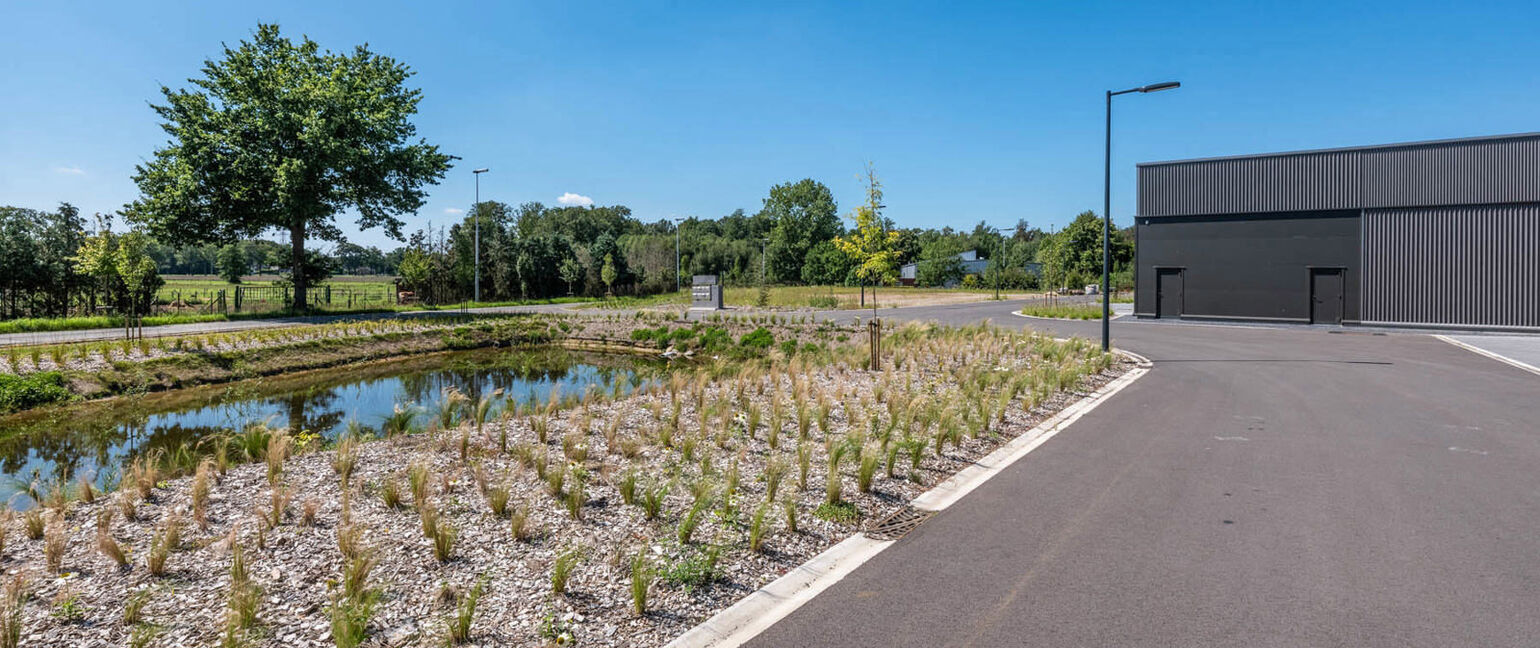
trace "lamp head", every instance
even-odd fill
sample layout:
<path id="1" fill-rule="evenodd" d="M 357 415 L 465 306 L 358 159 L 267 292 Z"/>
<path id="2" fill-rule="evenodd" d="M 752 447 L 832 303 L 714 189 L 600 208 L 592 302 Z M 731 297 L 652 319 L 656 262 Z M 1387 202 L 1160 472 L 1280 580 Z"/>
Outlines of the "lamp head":
<path id="1" fill-rule="evenodd" d="M 1180 87 L 1180 82 L 1171 81 L 1147 85 L 1138 89 L 1139 92 L 1143 93 L 1147 93 L 1178 88 Z"/>
<path id="2" fill-rule="evenodd" d="M 484 173 L 489 171 L 489 168 L 478 168 L 480 169 L 476 169 L 472 170 L 473 174 L 479 174 Z"/>

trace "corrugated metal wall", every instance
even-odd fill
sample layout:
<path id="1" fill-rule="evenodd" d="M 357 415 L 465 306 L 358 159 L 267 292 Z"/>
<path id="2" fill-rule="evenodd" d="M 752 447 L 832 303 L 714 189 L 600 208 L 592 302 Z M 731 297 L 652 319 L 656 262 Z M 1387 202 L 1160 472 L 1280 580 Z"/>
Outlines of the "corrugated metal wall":
<path id="1" fill-rule="evenodd" d="M 1139 166 L 1138 210 L 1141 217 L 1213 215 L 1372 208 L 1540 202 L 1540 135 L 1522 135 L 1335 150 L 1143 164 Z"/>
<path id="2" fill-rule="evenodd" d="M 1501 139 L 1364 150 L 1362 155 L 1363 185 L 1363 206 L 1368 208 L 1389 207 L 1540 202 L 1540 138 Z"/>
<path id="3" fill-rule="evenodd" d="M 1360 157 L 1356 151 L 1222 159 L 1139 166 L 1139 216 L 1206 215 L 1356 209 L 1360 207 Z"/>
<path id="4" fill-rule="evenodd" d="M 1500 206 L 1403 208 L 1366 210 L 1363 217 L 1363 320 L 1367 323 L 1411 323 L 1464 326 L 1505 327 L 1540 327 L 1540 205 L 1506 205 Z"/>

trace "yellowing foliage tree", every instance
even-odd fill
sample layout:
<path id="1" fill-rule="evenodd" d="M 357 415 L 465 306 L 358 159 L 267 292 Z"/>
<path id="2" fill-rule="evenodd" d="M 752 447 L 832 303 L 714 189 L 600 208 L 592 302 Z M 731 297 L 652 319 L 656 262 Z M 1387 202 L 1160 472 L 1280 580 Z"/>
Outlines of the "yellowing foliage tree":
<path id="1" fill-rule="evenodd" d="M 881 214 L 883 193 L 881 183 L 872 164 L 868 163 L 866 171 L 867 179 L 866 202 L 856 208 L 850 216 L 855 222 L 855 230 L 848 235 L 836 237 L 834 242 L 838 249 L 851 258 L 855 265 L 854 272 L 863 285 L 872 284 L 874 304 L 876 286 L 886 283 L 891 283 L 896 279 L 898 255 L 897 244 L 900 234 L 895 231 L 888 231 Z"/>

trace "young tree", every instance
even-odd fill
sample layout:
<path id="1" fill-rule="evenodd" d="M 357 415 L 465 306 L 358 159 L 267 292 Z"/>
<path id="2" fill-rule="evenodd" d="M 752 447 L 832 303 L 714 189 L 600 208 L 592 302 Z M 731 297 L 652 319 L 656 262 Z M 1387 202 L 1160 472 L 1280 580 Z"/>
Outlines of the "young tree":
<path id="1" fill-rule="evenodd" d="M 603 260 L 603 264 L 601 272 L 601 277 L 606 286 L 606 296 L 613 296 L 613 285 L 619 275 L 616 266 L 613 254 L 606 254 Z"/>
<path id="2" fill-rule="evenodd" d="M 413 75 L 408 66 L 360 46 L 349 53 L 323 51 L 307 37 L 297 44 L 280 35 L 278 25 L 259 24 L 252 40 L 224 50 L 221 60 L 205 61 L 202 78 L 190 79 L 193 90 L 161 88 L 166 104 L 153 106 L 171 140 L 147 163 L 137 167 L 134 179 L 143 195 L 126 209 L 130 219 L 148 226 L 157 239 L 180 245 L 249 238 L 274 229 L 289 235 L 295 306 L 307 305 L 306 239 L 343 240 L 332 217 L 345 209 L 357 210 L 360 228 L 383 227 L 391 237 L 401 239 L 401 215 L 415 211 L 424 203 L 425 185 L 436 184 L 450 167 L 450 157 L 419 138 L 411 121 L 422 94 L 404 84 Z"/>
<path id="3" fill-rule="evenodd" d="M 98 215 L 98 227 L 96 233 L 85 240 L 72 260 L 77 271 L 93 280 L 104 294 L 108 295 L 118 312 L 131 315 L 143 313 L 151 302 L 156 291 L 164 284 L 148 251 L 150 240 L 143 232 L 135 230 L 119 235 L 111 231 L 110 218 Z"/>
<path id="4" fill-rule="evenodd" d="M 574 290 L 573 285 L 579 282 L 583 279 L 584 269 L 581 263 L 573 256 L 569 256 L 561 262 L 559 269 L 559 273 L 563 281 L 567 283 L 568 289 L 567 294 L 570 296 L 574 294 Z"/>
<path id="5" fill-rule="evenodd" d="M 240 284 L 243 276 L 250 272 L 250 268 L 247 255 L 239 243 L 232 243 L 224 246 L 220 251 L 218 261 L 219 274 L 228 284 Z"/>
<path id="6" fill-rule="evenodd" d="M 834 242 L 855 264 L 854 273 L 863 285 L 871 284 L 875 293 L 875 286 L 895 280 L 897 274 L 895 245 L 898 238 L 897 232 L 886 230 L 881 214 L 883 191 L 873 165 L 867 164 L 867 202 L 856 208 L 851 216 L 855 223 L 855 231 L 848 236 L 837 237 Z"/>

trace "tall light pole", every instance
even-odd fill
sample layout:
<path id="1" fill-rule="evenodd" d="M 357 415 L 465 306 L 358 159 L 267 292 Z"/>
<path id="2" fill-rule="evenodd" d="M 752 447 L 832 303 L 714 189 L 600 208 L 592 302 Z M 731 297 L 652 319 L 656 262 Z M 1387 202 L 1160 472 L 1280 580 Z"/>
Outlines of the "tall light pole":
<path id="1" fill-rule="evenodd" d="M 672 217 L 671 220 L 675 223 L 676 235 L 676 293 L 680 291 L 682 286 L 681 279 L 680 233 L 682 227 L 682 223 L 685 219 L 681 217 Z"/>
<path id="2" fill-rule="evenodd" d="M 1104 168 L 1103 257 L 1102 290 L 1103 303 L 1102 316 L 1102 350 L 1105 352 L 1110 350 L 1110 199 L 1110 170 L 1112 111 L 1112 98 L 1117 95 L 1133 93 L 1147 93 L 1178 88 L 1181 83 L 1172 81 L 1147 85 L 1119 91 L 1106 91 L 1106 130 Z"/>
<path id="3" fill-rule="evenodd" d="M 1001 235 L 1001 240 L 998 248 L 995 252 L 996 257 L 989 260 L 990 262 L 994 262 L 995 267 L 994 276 L 994 300 L 1000 300 L 1000 283 L 1003 272 L 1003 261 L 1005 242 L 1005 238 L 1003 235 L 1007 228 L 993 227 L 992 226 L 987 228 L 993 232 Z"/>
<path id="4" fill-rule="evenodd" d="M 481 215 L 479 211 L 479 178 L 480 174 L 487 172 L 488 168 L 473 169 L 473 174 L 476 180 L 476 202 L 473 212 L 475 222 L 474 247 L 474 254 L 473 258 L 474 268 L 474 301 L 480 302 L 479 276 L 480 272 L 479 253 L 480 249 L 479 238 L 479 224 L 481 219 Z"/>

